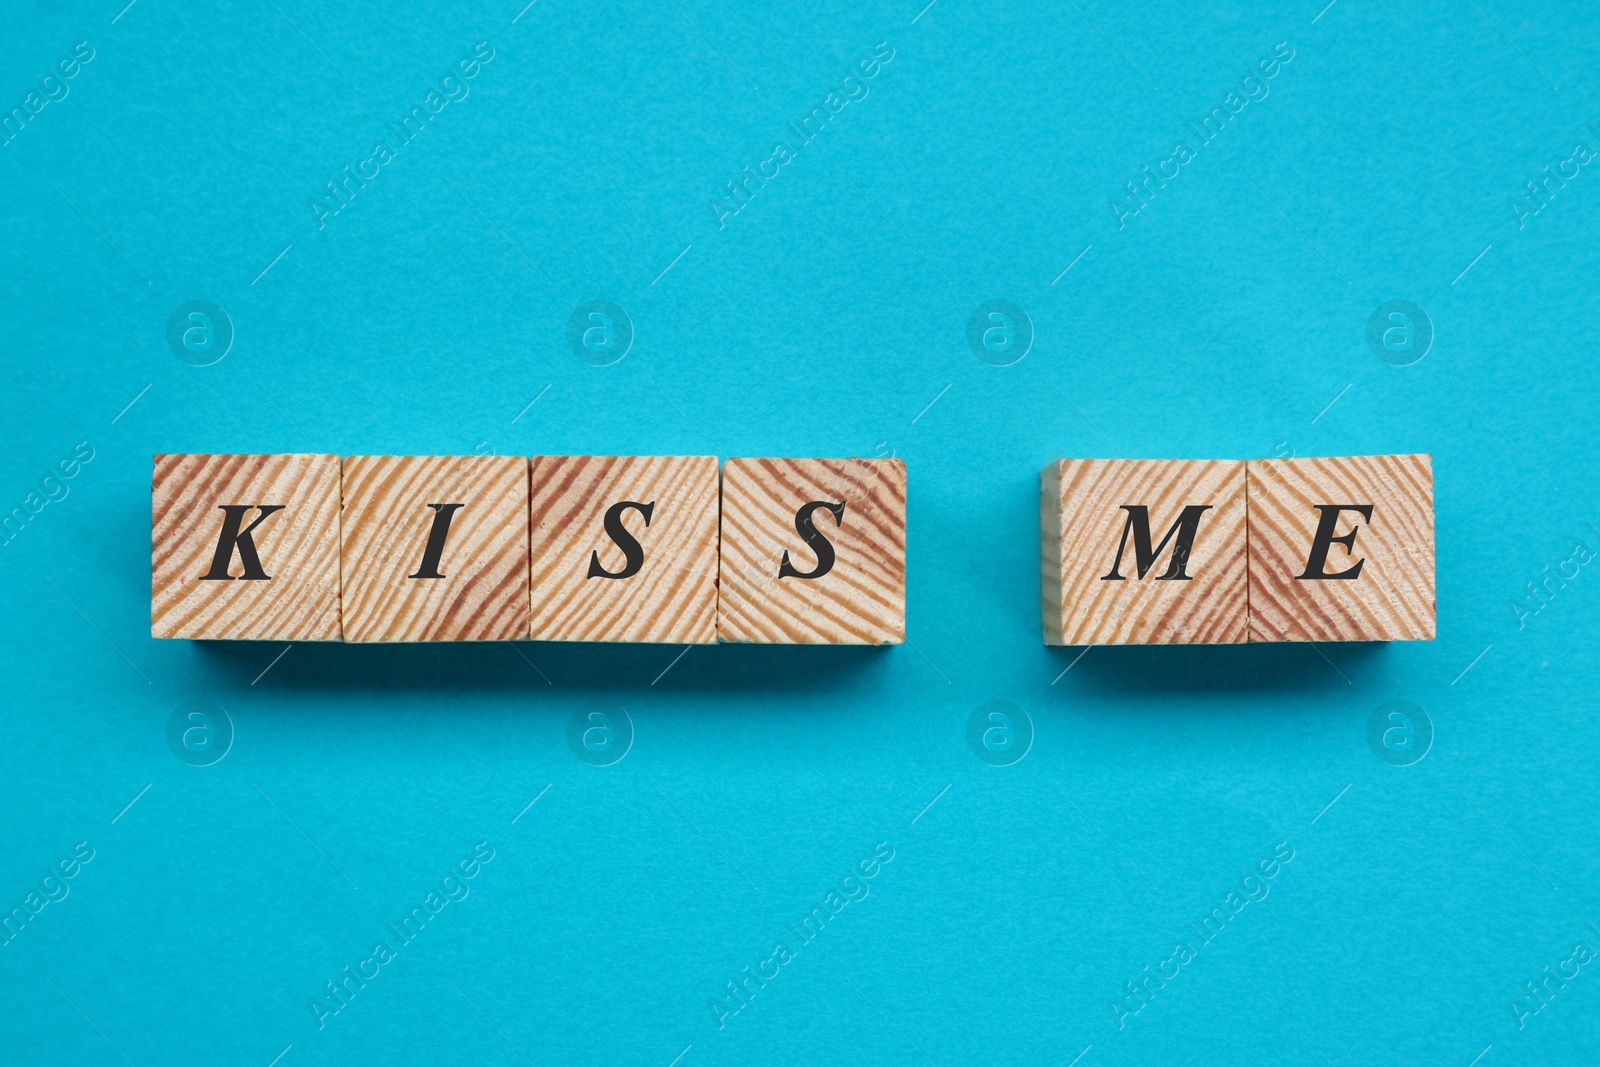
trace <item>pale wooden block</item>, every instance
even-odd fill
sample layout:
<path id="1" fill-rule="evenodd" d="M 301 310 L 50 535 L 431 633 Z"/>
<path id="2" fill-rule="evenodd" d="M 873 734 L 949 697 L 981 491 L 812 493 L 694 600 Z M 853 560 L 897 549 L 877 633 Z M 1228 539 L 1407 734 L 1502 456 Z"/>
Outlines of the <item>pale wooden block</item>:
<path id="1" fill-rule="evenodd" d="M 618 642 L 707 643 L 715 640 L 719 489 L 717 459 L 710 456 L 534 456 L 531 463 L 531 637 L 536 640 Z"/>
<path id="2" fill-rule="evenodd" d="M 528 485 L 526 460 L 517 456 L 350 456 L 343 465 L 343 624 L 345 639 L 352 642 L 461 641 L 521 639 L 527 635 Z"/>
<path id="3" fill-rule="evenodd" d="M 906 467 L 901 459 L 731 459 L 724 465 L 717 634 L 724 641 L 805 644 L 899 644 L 905 635 Z"/>
<path id="4" fill-rule="evenodd" d="M 1432 640 L 1436 634 L 1433 487 L 1430 454 L 1249 461 L 1250 641 L 1361 641 Z"/>
<path id="5" fill-rule="evenodd" d="M 1249 604 L 1247 598 L 1245 464 L 1235 460 L 1101 460 L 1067 459 L 1049 464 L 1040 475 L 1044 640 L 1049 645 L 1236 643 L 1247 640 Z"/>
<path id="6" fill-rule="evenodd" d="M 152 579 L 151 634 L 156 638 L 324 641 L 340 639 L 339 513 L 340 481 L 338 456 L 306 454 L 254 455 L 156 454 L 152 484 Z"/>

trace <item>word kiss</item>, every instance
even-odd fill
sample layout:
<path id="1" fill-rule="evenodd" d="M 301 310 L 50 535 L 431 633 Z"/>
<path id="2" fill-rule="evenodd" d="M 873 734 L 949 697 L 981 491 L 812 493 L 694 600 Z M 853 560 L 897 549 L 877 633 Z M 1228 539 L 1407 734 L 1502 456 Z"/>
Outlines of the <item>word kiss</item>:
<path id="1" fill-rule="evenodd" d="M 157 455 L 152 484 L 152 636 L 159 638 L 380 642 L 536 639 L 601 642 L 891 644 L 904 641 L 906 478 L 904 462 L 891 459 L 732 459 L 719 471 L 717 458 L 627 456 L 421 457 L 282 455 Z"/>

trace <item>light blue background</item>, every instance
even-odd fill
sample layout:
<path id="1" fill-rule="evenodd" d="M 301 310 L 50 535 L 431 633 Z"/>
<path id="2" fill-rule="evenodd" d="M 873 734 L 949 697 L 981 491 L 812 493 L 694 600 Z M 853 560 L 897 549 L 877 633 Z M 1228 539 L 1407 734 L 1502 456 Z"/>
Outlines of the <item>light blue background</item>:
<path id="1" fill-rule="evenodd" d="M 739 5 L 702 0 L 354 5 L 255 0 L 11 5 L 0 44 L 0 103 L 9 111 L 80 40 L 97 55 L 0 155 L 1 512 L 22 506 L 47 469 L 86 440 L 95 457 L 1 552 L 0 905 L 11 910 L 79 840 L 97 855 L 0 955 L 0 1059 L 24 1064 L 460 1064 L 1011 1063 L 1592 1063 L 1600 1033 L 1600 965 L 1584 969 L 1520 1030 L 1510 1003 L 1581 941 L 1600 949 L 1595 723 L 1600 575 L 1591 564 L 1520 625 L 1513 604 L 1581 541 L 1600 548 L 1594 354 L 1600 171 L 1587 166 L 1520 230 L 1509 202 L 1579 140 L 1600 149 L 1599 18 L 1589 5 L 1471 0 L 1244 5 L 981 2 Z M 156 451 L 591 452 L 904 456 L 910 471 L 908 644 L 888 650 L 693 648 L 587 646 L 369 648 L 155 642 L 148 637 L 148 482 Z M 1056 456 L 1255 457 L 1431 451 L 1436 468 L 1439 639 L 1429 644 L 1094 650 L 1046 649 L 1038 638 L 1037 470 Z M 320 231 L 308 203 L 482 40 L 496 50 L 469 88 Z M 1269 88 L 1120 231 L 1107 204 L 1283 40 L 1296 51 Z M 496 858 L 347 1008 L 318 1028 L 309 1003 L 483 839 Z M 884 40 L 896 51 L 869 88 L 720 230 L 708 202 Z M 882 841 L 896 851 L 869 888 L 721 1030 L 708 1005 Z M 1282 841 L 1296 854 L 1255 902 L 1121 1030 L 1110 1003 Z M 590 298 L 626 307 L 638 336 L 623 362 L 595 368 L 567 348 L 566 317 Z M 1425 307 L 1438 337 L 1421 363 L 1397 369 L 1367 348 L 1367 316 L 1391 298 Z M 995 298 L 1027 308 L 1037 339 L 1021 363 L 994 368 L 966 348 L 967 316 Z M 224 306 L 238 335 L 225 360 L 197 369 L 167 347 L 168 315 L 194 298 Z M 194 698 L 225 708 L 237 737 L 215 766 L 189 767 L 167 745 L 168 716 Z M 1437 736 L 1422 762 L 1395 768 L 1367 745 L 1368 716 L 1396 698 L 1423 708 Z M 1021 707 L 1036 734 L 1024 760 L 996 768 L 967 747 L 968 716 L 992 699 Z M 623 761 L 590 767 L 566 743 L 568 720 L 598 700 L 622 707 L 637 733 Z"/>

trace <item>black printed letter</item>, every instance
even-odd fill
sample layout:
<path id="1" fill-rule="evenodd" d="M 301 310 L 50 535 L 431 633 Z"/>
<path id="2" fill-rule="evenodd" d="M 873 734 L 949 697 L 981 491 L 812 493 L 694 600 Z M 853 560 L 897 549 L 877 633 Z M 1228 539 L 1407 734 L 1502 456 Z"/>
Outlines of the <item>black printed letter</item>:
<path id="1" fill-rule="evenodd" d="M 1350 504 L 1342 505 L 1320 504 L 1315 506 L 1319 512 L 1320 518 L 1310 551 L 1305 572 L 1297 576 L 1297 580 L 1345 579 L 1354 580 L 1358 578 L 1365 560 L 1359 560 L 1351 567 L 1337 573 L 1327 573 L 1325 569 L 1328 553 L 1332 544 L 1336 543 L 1344 546 L 1348 555 L 1353 552 L 1353 543 L 1359 528 L 1354 525 L 1348 534 L 1334 536 L 1340 513 L 1344 510 L 1359 513 L 1370 525 L 1373 504 L 1360 505 Z"/>
<path id="2" fill-rule="evenodd" d="M 817 558 L 817 565 L 809 572 L 801 572 L 792 567 L 788 551 L 784 550 L 778 578 L 790 577 L 813 579 L 821 577 L 830 572 L 835 562 L 834 548 L 824 535 L 815 528 L 813 514 L 819 508 L 827 509 L 835 516 L 836 526 L 841 526 L 846 504 L 842 502 L 813 501 L 805 504 L 796 513 L 794 523 L 797 532 Z"/>
<path id="3" fill-rule="evenodd" d="M 255 505 L 261 514 L 241 531 L 240 526 L 243 516 L 251 509 L 251 505 L 219 505 L 226 515 L 210 569 L 199 580 L 236 580 L 228 572 L 236 546 L 245 571 L 239 580 L 271 580 L 263 569 L 252 537 L 253 530 L 272 513 L 283 509 L 284 505 Z"/>
<path id="4" fill-rule="evenodd" d="M 1133 535 L 1137 576 L 1141 580 L 1176 534 L 1171 561 L 1166 572 L 1155 580 L 1191 580 L 1185 571 L 1201 516 L 1211 505 L 1192 505 L 1184 507 L 1178 518 L 1168 530 L 1158 545 L 1152 551 L 1148 509 L 1145 505 L 1123 505 L 1122 509 L 1128 512 L 1117 554 L 1110 572 L 1100 580 L 1126 580 L 1119 572 L 1122 558 L 1130 531 Z"/>
<path id="5" fill-rule="evenodd" d="M 458 503 L 433 503 L 428 505 L 435 513 L 421 563 L 416 573 L 407 577 L 411 579 L 437 579 L 445 577 L 438 570 L 444 546 L 453 518 L 454 513 L 465 505 Z"/>
<path id="6" fill-rule="evenodd" d="M 597 551 L 592 552 L 590 564 L 586 578 L 601 577 L 613 579 L 625 579 L 634 575 L 641 569 L 644 559 L 644 552 L 637 540 L 623 526 L 621 518 L 623 512 L 628 509 L 635 509 L 643 516 L 645 525 L 649 527 L 655 502 L 643 503 L 624 501 L 612 505 L 605 514 L 603 524 L 607 536 L 622 549 L 625 557 L 625 564 L 622 571 L 615 573 L 607 572 L 600 563 Z"/>

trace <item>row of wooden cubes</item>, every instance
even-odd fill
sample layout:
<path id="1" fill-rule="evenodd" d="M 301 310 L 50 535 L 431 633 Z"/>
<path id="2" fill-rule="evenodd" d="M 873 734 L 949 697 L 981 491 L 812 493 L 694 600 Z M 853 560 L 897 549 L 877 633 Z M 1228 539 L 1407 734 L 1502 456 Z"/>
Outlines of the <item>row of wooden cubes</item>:
<path id="1" fill-rule="evenodd" d="M 1040 475 L 1044 635 L 1047 645 L 1432 640 L 1436 631 L 1432 457 L 1413 454 L 1239 461 L 1063 460 L 1050 464 Z"/>
<path id="2" fill-rule="evenodd" d="M 731 459 L 722 469 L 711 456 L 390 456 L 169 454 L 155 456 L 152 486 L 152 636 L 162 638 L 377 642 L 504 640 L 706 643 L 894 644 L 904 639 L 906 470 L 898 459 Z"/>

